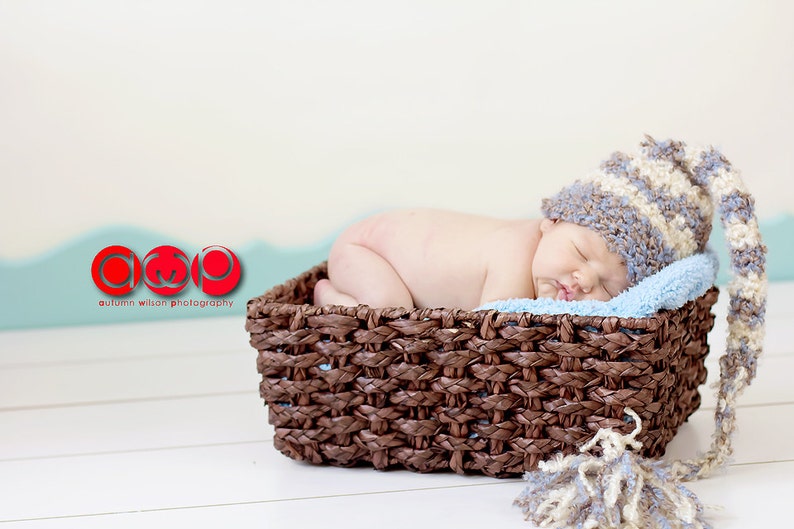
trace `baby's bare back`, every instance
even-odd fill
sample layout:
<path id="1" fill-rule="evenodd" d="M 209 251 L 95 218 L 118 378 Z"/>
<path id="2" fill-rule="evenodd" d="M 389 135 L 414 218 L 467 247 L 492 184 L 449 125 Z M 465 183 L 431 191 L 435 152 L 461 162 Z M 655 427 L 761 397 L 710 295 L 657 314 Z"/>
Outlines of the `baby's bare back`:
<path id="1" fill-rule="evenodd" d="M 539 220 L 507 220 L 447 211 L 424 209 L 412 209 L 387 212 L 373 216 L 350 227 L 337 242 L 358 244 L 373 251 L 389 262 L 409 290 L 416 307 L 456 307 L 470 309 L 489 301 L 514 297 L 535 297 L 532 281 L 531 265 L 538 238 Z"/>

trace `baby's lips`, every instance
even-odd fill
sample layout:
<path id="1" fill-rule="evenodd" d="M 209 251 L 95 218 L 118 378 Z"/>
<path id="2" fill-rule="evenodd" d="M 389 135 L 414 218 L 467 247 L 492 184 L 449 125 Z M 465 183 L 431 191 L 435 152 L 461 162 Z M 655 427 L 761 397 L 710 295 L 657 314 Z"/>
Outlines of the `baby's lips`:
<path id="1" fill-rule="evenodd" d="M 558 293 L 556 299 L 561 300 L 570 301 L 574 299 L 574 295 L 573 291 L 564 284 L 558 281 L 557 282 Z"/>

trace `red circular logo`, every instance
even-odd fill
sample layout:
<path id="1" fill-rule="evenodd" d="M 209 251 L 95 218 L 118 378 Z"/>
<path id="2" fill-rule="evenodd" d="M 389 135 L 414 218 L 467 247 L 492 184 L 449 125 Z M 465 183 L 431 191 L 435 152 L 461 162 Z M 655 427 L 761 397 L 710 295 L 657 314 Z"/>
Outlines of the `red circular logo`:
<path id="1" fill-rule="evenodd" d="M 165 296 L 171 296 L 183 290 L 190 280 L 190 261 L 186 254 L 178 248 L 168 245 L 163 245 L 152 249 L 143 260 L 143 278 L 145 283 L 152 292 Z"/>
<path id="2" fill-rule="evenodd" d="M 119 245 L 113 245 L 105 248 L 96 254 L 92 262 L 91 270 L 92 278 L 95 284 L 102 292 L 114 296 L 121 296 L 129 293 L 136 287 L 141 277 L 142 266 L 135 253 L 127 247 Z"/>
<path id="3" fill-rule="evenodd" d="M 241 268 L 237 256 L 230 250 L 220 245 L 213 245 L 204 248 L 193 260 L 191 266 L 191 276 L 195 284 L 203 293 L 213 296 L 221 296 L 233 290 L 239 282 L 241 275 Z"/>

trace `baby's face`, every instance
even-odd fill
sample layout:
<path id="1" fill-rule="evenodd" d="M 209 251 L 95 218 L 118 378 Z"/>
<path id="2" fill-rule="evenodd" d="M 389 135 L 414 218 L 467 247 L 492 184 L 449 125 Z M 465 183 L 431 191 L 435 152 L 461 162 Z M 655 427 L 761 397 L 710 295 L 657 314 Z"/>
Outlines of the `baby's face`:
<path id="1" fill-rule="evenodd" d="M 565 300 L 598 300 L 607 301 L 629 287 L 628 271 L 620 256 L 609 252 L 605 242 L 596 232 L 572 223 L 544 219 L 541 224 L 542 235 L 533 260 L 533 275 L 536 297 L 540 298 L 544 297 Z"/>

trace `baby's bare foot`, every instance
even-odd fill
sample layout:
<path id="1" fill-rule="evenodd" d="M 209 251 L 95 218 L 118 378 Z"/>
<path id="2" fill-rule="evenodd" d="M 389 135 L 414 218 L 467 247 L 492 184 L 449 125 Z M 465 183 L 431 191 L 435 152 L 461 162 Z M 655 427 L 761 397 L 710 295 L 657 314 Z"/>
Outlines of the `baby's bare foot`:
<path id="1" fill-rule="evenodd" d="M 318 306 L 332 304 L 332 305 L 355 306 L 359 305 L 359 302 L 353 297 L 338 291 L 328 279 L 321 279 L 316 284 L 314 290 L 314 304 Z"/>

